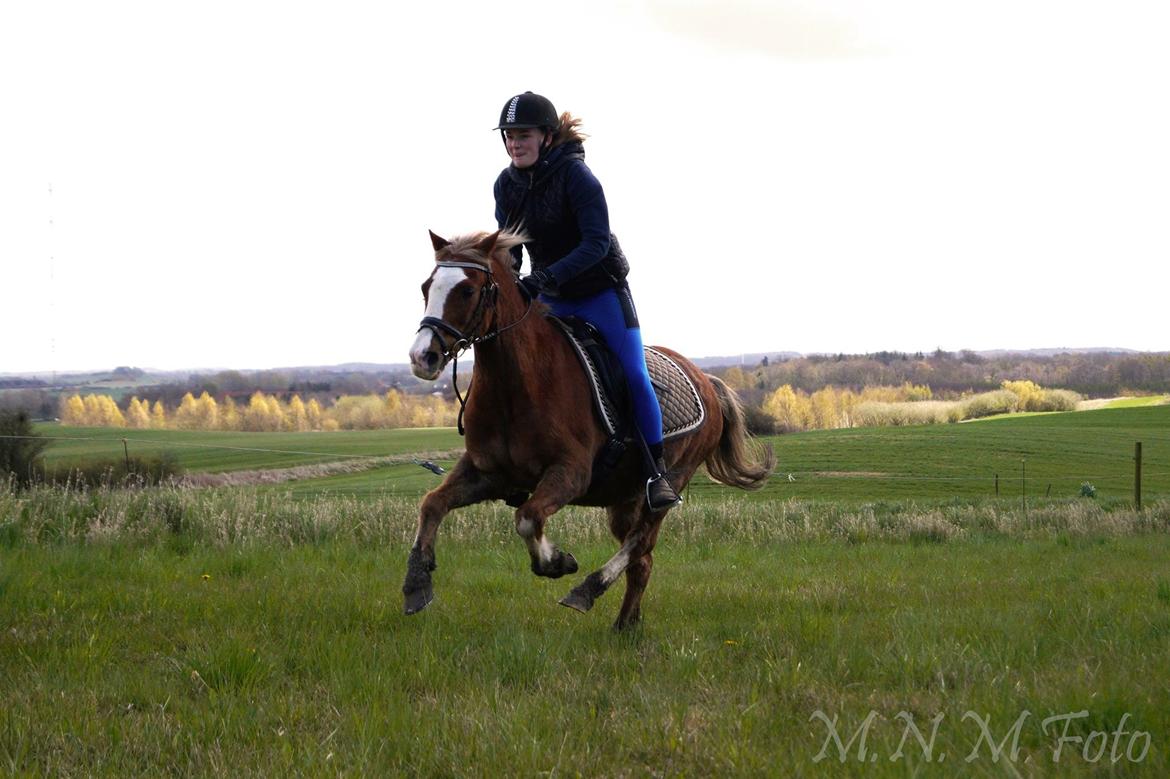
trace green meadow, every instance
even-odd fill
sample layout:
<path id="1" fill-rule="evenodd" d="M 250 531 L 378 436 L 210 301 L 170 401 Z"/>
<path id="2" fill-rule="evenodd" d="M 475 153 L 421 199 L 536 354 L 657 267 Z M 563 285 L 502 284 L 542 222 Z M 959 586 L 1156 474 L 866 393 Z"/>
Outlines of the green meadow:
<path id="1" fill-rule="evenodd" d="M 93 459 L 117 459 L 124 455 L 153 456 L 167 452 L 175 455 L 180 465 L 188 471 L 205 472 L 283 468 L 349 459 L 387 457 L 427 451 L 448 451 L 462 448 L 461 439 L 453 428 L 292 433 L 208 432 L 172 430 L 142 430 L 78 427 L 45 424 L 38 427 L 38 432 L 54 440 L 45 454 L 49 466 Z"/>
<path id="2" fill-rule="evenodd" d="M 349 473 L 240 487 L 2 491 L 0 500 L 0 773 L 16 775 L 759 776 L 1165 776 L 1170 764 L 1170 408 L 1149 407 L 1012 418 L 941 427 L 830 431 L 773 438 L 781 465 L 765 491 L 748 495 L 698 479 L 663 527 L 641 627 L 613 634 L 621 582 L 584 616 L 555 603 L 585 573 L 615 551 L 598 510 L 567 508 L 550 522 L 549 535 L 581 561 L 582 573 L 556 582 L 532 577 L 508 507 L 491 503 L 453 513 L 440 529 L 435 603 L 418 616 L 402 616 L 400 588 L 419 495 L 438 479 L 410 462 L 459 449 L 454 431 L 262 435 L 43 428 L 44 434 L 100 440 L 55 443 L 52 458 L 110 457 L 151 445 L 174 452 L 190 473 L 294 467 L 355 456 L 407 459 Z M 1143 508 L 1131 506 L 1135 441 L 1143 442 Z M 1097 488 L 1097 499 L 1078 497 L 1086 480 Z"/>
<path id="3" fill-rule="evenodd" d="M 768 438 L 778 457 L 777 474 L 763 490 L 750 496 L 754 501 L 797 500 L 840 502 L 971 500 L 996 497 L 997 476 L 1000 497 L 1067 498 L 1079 496 L 1082 483 L 1093 484 L 1101 500 L 1131 500 L 1134 486 L 1134 444 L 1143 442 L 1143 495 L 1170 495 L 1170 405 L 1039 415 L 1018 415 L 960 424 L 817 431 Z M 413 454 L 449 467 L 462 443 L 454 429 L 417 429 L 323 433 L 255 433 L 117 430 L 43 425 L 43 434 L 71 440 L 56 440 L 46 455 L 50 464 L 65 464 L 87 458 L 115 459 L 123 456 L 123 438 L 131 454 L 173 453 L 187 471 L 204 472 L 282 468 L 357 460 L 369 461 L 368 471 L 299 479 L 287 488 L 298 497 L 328 493 L 420 495 L 438 482 L 437 477 L 413 464 L 371 462 L 381 458 L 409 459 Z M 696 501 L 729 493 L 727 489 L 699 475 L 687 492 Z"/>

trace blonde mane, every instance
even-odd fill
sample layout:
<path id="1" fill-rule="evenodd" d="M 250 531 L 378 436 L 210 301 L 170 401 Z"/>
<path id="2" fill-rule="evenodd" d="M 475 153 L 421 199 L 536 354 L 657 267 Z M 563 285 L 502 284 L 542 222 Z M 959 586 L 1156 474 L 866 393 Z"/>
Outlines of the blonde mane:
<path id="1" fill-rule="evenodd" d="M 492 259 L 477 245 L 492 233 L 485 231 L 475 233 L 456 236 L 450 239 L 449 244 L 436 253 L 436 259 L 440 260 L 456 258 L 469 259 L 490 264 Z M 505 229 L 499 232 L 492 253 L 497 259 L 507 256 L 512 248 L 523 244 L 530 239 L 522 231 Z M 510 259 L 501 261 L 511 270 L 511 263 Z"/>

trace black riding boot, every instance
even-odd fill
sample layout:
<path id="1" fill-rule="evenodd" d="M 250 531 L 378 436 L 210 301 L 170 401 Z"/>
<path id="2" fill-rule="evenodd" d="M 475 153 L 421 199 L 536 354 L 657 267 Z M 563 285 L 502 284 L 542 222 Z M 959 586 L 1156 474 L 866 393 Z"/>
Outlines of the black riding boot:
<path id="1" fill-rule="evenodd" d="M 651 510 L 658 511 L 673 507 L 681 503 L 682 499 L 670 483 L 667 477 L 667 469 L 662 456 L 658 456 L 654 463 L 656 471 L 648 480 L 646 486 L 646 496 L 648 505 Z"/>

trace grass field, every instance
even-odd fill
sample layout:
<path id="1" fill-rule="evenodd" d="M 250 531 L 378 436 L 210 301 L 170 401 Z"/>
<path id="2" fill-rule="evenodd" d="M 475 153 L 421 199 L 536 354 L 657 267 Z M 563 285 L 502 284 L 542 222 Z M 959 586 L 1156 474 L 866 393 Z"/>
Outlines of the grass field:
<path id="1" fill-rule="evenodd" d="M 1101 500 L 1131 500 L 1133 492 L 1135 442 L 1143 442 L 1143 495 L 1170 495 L 1170 405 L 1001 418 L 972 424 L 818 431 L 768 438 L 778 457 L 777 477 L 752 499 L 769 501 L 792 499 L 860 503 L 882 500 L 970 500 L 996 496 L 997 474 L 1001 496 L 1075 497 L 1084 481 L 1094 485 Z M 453 429 L 287 434 L 132 431 L 44 426 L 45 434 L 87 440 L 57 441 L 47 454 L 50 462 L 67 462 L 86 457 L 121 457 L 123 436 L 128 439 L 131 453 L 145 454 L 174 451 L 183 467 L 195 472 L 288 467 L 355 457 L 382 457 L 419 452 L 450 452 L 461 447 L 461 440 Z M 414 465 L 392 465 L 363 472 L 297 481 L 292 492 L 299 497 L 326 493 L 365 494 L 420 494 L 438 482 L 434 476 Z M 688 490 L 692 499 L 724 494 L 725 488 L 699 476 Z M 435 461 L 450 466 L 452 459 L 440 457 Z"/>
<path id="2" fill-rule="evenodd" d="M 455 429 L 409 429 L 320 433 L 250 433 L 72 427 L 44 423 L 37 428 L 41 434 L 54 439 L 45 456 L 49 464 L 74 462 L 90 458 L 116 459 L 123 456 L 123 438 L 127 441 L 130 454 L 144 456 L 172 452 L 184 468 L 190 471 L 216 472 L 249 469 L 281 468 L 332 461 L 347 458 L 374 458 L 428 451 L 447 451 L 462 447 L 462 442 Z"/>
<path id="3" fill-rule="evenodd" d="M 1025 474 L 1031 496 L 1069 497 L 1076 495 L 1082 482 L 1092 482 L 1102 496 L 1126 498 L 1132 497 L 1134 443 L 1143 442 L 1143 493 L 1170 494 L 1170 407 L 1162 406 L 993 419 L 972 424 L 813 432 L 776 439 L 780 473 L 794 471 L 795 483 L 776 479 L 768 487 L 799 498 L 835 500 L 918 499 L 933 497 L 972 498 L 995 495 L 995 475 L 999 475 L 1001 495 L 1020 495 L 1020 480 Z"/>
<path id="4" fill-rule="evenodd" d="M 1170 396 L 1166 395 L 1159 395 L 1155 396 L 1144 396 L 1115 399 L 1108 404 L 1107 408 L 1133 408 L 1163 405 L 1170 403 Z"/>
<path id="5" fill-rule="evenodd" d="M 584 616 L 555 605 L 576 581 L 533 578 L 508 508 L 496 503 L 454 513 L 440 531 L 435 603 L 421 615 L 403 617 L 399 592 L 419 493 L 438 480 L 417 466 L 401 465 L 320 479 L 246 488 L 3 492 L 0 501 L 0 773 L 44 775 L 310 775 L 861 776 L 1168 775 L 1170 754 L 1170 409 L 1138 408 L 989 421 L 974 425 L 813 433 L 774 438 L 782 475 L 756 496 L 698 483 L 665 524 L 639 630 L 618 636 L 608 630 L 622 595 L 620 584 Z M 374 457 L 458 448 L 452 430 L 276 436 L 176 433 L 163 436 L 194 471 L 286 466 L 300 455 L 198 448 L 235 440 L 241 447 Z M 590 571 L 614 551 L 597 510 L 572 508 L 553 518 L 548 532 Z M 1024 511 L 1018 493 L 995 499 L 987 477 L 1024 459 L 1031 479 L 1054 484 L 1050 500 L 1037 488 Z M 1144 442 L 1146 506 L 1129 508 L 1134 440 Z M 106 442 L 72 442 L 72 457 L 122 443 L 120 432 L 103 431 Z M 1099 500 L 1075 499 L 1068 492 L 1087 479 L 1098 487 Z"/>
<path id="6" fill-rule="evenodd" d="M 907 536 L 905 540 L 776 540 L 762 523 L 764 504 L 741 503 L 739 523 L 757 530 L 734 540 L 725 515 L 689 515 L 663 534 L 642 629 L 619 637 L 608 630 L 620 592 L 611 593 L 585 617 L 555 605 L 570 583 L 534 579 L 504 511 L 452 521 L 440 543 L 437 602 L 420 616 L 402 617 L 398 590 L 411 522 L 408 515 L 344 535 L 202 536 L 197 528 L 153 538 L 109 528 L 78 542 L 0 544 L 0 770 L 60 775 L 213 774 L 546 775 L 928 775 L 1073 774 L 1165 775 L 1170 724 L 1170 505 L 1162 504 L 1146 528 L 1112 532 L 1108 514 L 1081 530 Z M 1122 730 L 1148 732 L 1151 745 L 1139 761 L 1089 760 L 1069 744 L 1054 767 L 1055 734 L 1042 731 L 1043 718 L 1082 711 L 1072 735 Z M 584 511 L 559 524 L 555 535 L 588 566 L 599 565 L 612 550 Z M 878 711 L 863 758 L 854 741 L 843 761 L 816 712 L 838 718 L 842 743 Z M 1015 760 L 994 757 L 969 712 L 984 718 L 997 746 L 1025 711 Z M 913 740 L 898 751 L 906 711 L 928 737 L 933 718 L 945 718 L 928 756 Z"/>

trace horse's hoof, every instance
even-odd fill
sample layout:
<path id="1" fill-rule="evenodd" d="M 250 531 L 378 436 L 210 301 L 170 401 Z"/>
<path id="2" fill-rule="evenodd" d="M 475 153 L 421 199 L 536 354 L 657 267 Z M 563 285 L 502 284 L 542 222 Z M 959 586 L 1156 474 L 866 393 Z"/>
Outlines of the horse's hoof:
<path id="1" fill-rule="evenodd" d="M 537 560 L 532 560 L 531 569 L 534 575 L 552 579 L 558 579 L 568 574 L 575 573 L 578 569 L 578 564 L 574 557 L 569 553 L 557 550 L 556 555 L 547 565 L 543 565 Z"/>
<path id="2" fill-rule="evenodd" d="M 429 587 L 404 594 L 404 615 L 412 615 L 426 608 L 432 601 L 434 597 L 433 588 Z"/>
<path id="3" fill-rule="evenodd" d="M 589 612 L 593 605 L 593 599 L 586 594 L 579 592 L 580 588 L 576 588 L 560 600 L 559 604 L 583 613 Z"/>
<path id="4" fill-rule="evenodd" d="M 559 601 L 560 604 L 584 613 L 591 609 L 597 597 L 604 593 L 606 588 L 601 583 L 601 577 L 599 572 L 594 572 L 578 585 L 567 595 Z"/>
<path id="5" fill-rule="evenodd" d="M 612 628 L 613 632 L 622 633 L 637 628 L 641 627 L 641 615 L 639 610 L 630 616 L 625 618 L 620 617 L 613 623 Z"/>

